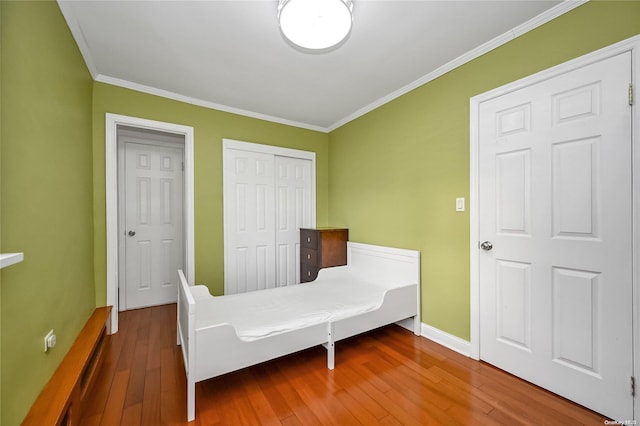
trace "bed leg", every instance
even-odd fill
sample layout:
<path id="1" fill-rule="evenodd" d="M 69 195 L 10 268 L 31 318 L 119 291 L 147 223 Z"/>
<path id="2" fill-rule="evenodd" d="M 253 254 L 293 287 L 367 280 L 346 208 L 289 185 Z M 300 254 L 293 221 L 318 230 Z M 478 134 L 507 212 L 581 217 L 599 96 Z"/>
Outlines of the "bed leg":
<path id="1" fill-rule="evenodd" d="M 414 315 L 414 334 L 417 336 L 421 336 L 421 320 L 420 315 L 416 315 L 415 317 Z"/>
<path id="2" fill-rule="evenodd" d="M 192 378 L 188 377 L 187 380 L 187 418 L 188 422 L 195 420 L 195 382 Z"/>
<path id="3" fill-rule="evenodd" d="M 334 331 L 334 327 L 333 323 L 328 323 L 328 337 L 326 346 L 327 352 L 327 367 L 329 370 L 333 370 L 335 366 L 335 352 Z"/>

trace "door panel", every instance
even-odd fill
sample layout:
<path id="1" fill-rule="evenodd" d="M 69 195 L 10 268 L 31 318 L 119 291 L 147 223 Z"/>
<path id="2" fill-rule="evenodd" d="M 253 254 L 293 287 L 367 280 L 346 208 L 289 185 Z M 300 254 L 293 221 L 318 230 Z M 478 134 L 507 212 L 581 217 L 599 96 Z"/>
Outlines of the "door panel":
<path id="1" fill-rule="evenodd" d="M 496 265 L 496 274 L 497 320 L 497 339 L 504 343 L 514 346 L 526 351 L 531 351 L 531 313 L 529 308 L 531 304 L 531 264 L 504 260 L 497 260 Z"/>
<path id="2" fill-rule="evenodd" d="M 275 287 L 275 251 L 274 246 L 275 234 L 274 187 L 273 178 L 274 164 L 272 155 L 232 149 L 225 151 L 225 198 L 224 202 L 226 235 L 228 247 L 225 248 L 225 295 Z"/>
<path id="3" fill-rule="evenodd" d="M 600 137 L 595 137 L 555 144 L 552 148 L 553 176 L 552 182 L 553 204 L 553 237 L 595 238 L 599 237 L 597 231 L 599 218 L 597 205 L 599 196 L 596 190 L 599 181 L 598 172 L 600 144 Z"/>
<path id="4" fill-rule="evenodd" d="M 311 161 L 302 159 L 280 156 L 275 156 L 275 162 L 276 172 L 275 176 L 276 194 L 276 203 L 278 211 L 277 218 L 276 247 L 278 247 L 277 254 L 277 266 L 276 277 L 278 286 L 283 286 L 300 283 L 300 244 L 299 229 L 311 226 Z"/>
<path id="5" fill-rule="evenodd" d="M 631 75 L 631 53 L 625 53 L 487 101 L 480 104 L 479 155 L 479 207 L 481 240 L 492 241 L 494 249 L 480 254 L 480 358 L 559 394 L 613 418 L 632 419 L 633 401 L 629 385 L 632 372 L 632 262 L 631 113 L 627 93 Z"/>
<path id="6" fill-rule="evenodd" d="M 124 206 L 125 235 L 124 280 L 122 287 L 125 293 L 123 309 L 131 309 L 175 302 L 177 293 L 177 269 L 183 268 L 184 260 L 183 235 L 183 206 L 182 149 L 128 142 L 124 144 Z"/>

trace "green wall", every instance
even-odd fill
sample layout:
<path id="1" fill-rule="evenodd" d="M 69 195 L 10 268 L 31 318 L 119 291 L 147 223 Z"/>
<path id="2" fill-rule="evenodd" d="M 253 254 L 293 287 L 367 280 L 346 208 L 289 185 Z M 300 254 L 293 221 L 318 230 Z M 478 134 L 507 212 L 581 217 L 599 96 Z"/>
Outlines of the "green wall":
<path id="1" fill-rule="evenodd" d="M 103 306 L 106 302 L 106 248 L 105 167 L 105 113 L 113 113 L 194 127 L 195 185 L 195 258 L 196 282 L 208 286 L 213 294 L 223 294 L 223 220 L 222 195 L 222 139 L 226 138 L 316 152 L 317 225 L 322 226 L 328 224 L 328 134 L 302 129 L 218 111 L 101 83 L 94 83 L 93 117 L 94 123 L 93 137 L 94 221 L 95 232 L 94 236 L 96 303 Z"/>
<path id="2" fill-rule="evenodd" d="M 19 424 L 95 307 L 93 279 L 92 172 L 91 107 L 93 82 L 56 2 L 23 2 L 1 1 L 1 15 L 1 214 L 1 252 L 25 252 L 25 261 L 1 270 L 0 274 L 1 360 L 0 370 L 2 391 L 0 423 L 7 426 Z M 44 336 L 52 328 L 57 331 L 58 345 L 45 355 L 42 347 Z"/>
<path id="3" fill-rule="evenodd" d="M 420 250 L 422 257 L 422 318 L 423 322 L 466 340 L 470 339 L 469 220 L 468 207 L 465 213 L 455 212 L 455 197 L 469 198 L 469 99 L 478 94 L 640 33 L 640 1 L 592 1 L 373 111 L 331 132 L 329 146 L 329 218 L 333 225 L 349 227 L 351 240 Z"/>

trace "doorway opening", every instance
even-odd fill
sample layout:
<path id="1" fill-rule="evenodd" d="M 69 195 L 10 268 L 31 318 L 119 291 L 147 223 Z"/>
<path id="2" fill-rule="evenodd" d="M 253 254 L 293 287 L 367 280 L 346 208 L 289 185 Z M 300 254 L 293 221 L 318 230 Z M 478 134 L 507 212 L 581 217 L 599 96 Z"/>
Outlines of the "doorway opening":
<path id="1" fill-rule="evenodd" d="M 194 246 L 194 154 L 193 146 L 194 140 L 194 131 L 192 127 L 169 123 L 107 113 L 106 122 L 105 162 L 106 172 L 106 238 L 107 248 L 106 293 L 107 305 L 113 306 L 113 314 L 109 326 L 109 333 L 116 333 L 118 329 L 118 313 L 120 309 L 120 302 L 118 294 L 119 286 L 119 261 L 121 253 L 119 223 L 119 206 L 120 202 L 119 191 L 120 172 L 118 158 L 118 135 L 129 132 L 134 132 L 172 137 L 177 144 L 182 145 L 184 163 L 182 207 L 183 217 L 183 222 L 181 226 L 183 230 L 182 240 L 184 249 L 184 259 L 183 263 L 188 281 L 193 284 L 195 275 Z"/>

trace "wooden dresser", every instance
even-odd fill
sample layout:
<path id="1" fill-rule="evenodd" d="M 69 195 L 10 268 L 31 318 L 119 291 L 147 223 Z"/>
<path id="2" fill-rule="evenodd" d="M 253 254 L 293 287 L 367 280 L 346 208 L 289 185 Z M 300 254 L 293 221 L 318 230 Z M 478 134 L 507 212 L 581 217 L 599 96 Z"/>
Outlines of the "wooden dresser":
<path id="1" fill-rule="evenodd" d="M 310 229 L 302 228 L 300 231 L 300 245 L 301 249 L 300 258 L 300 279 L 302 283 L 316 280 L 319 269 L 329 267 L 346 265 L 347 261 L 347 251 L 348 229 L 334 228 L 322 228 Z"/>

